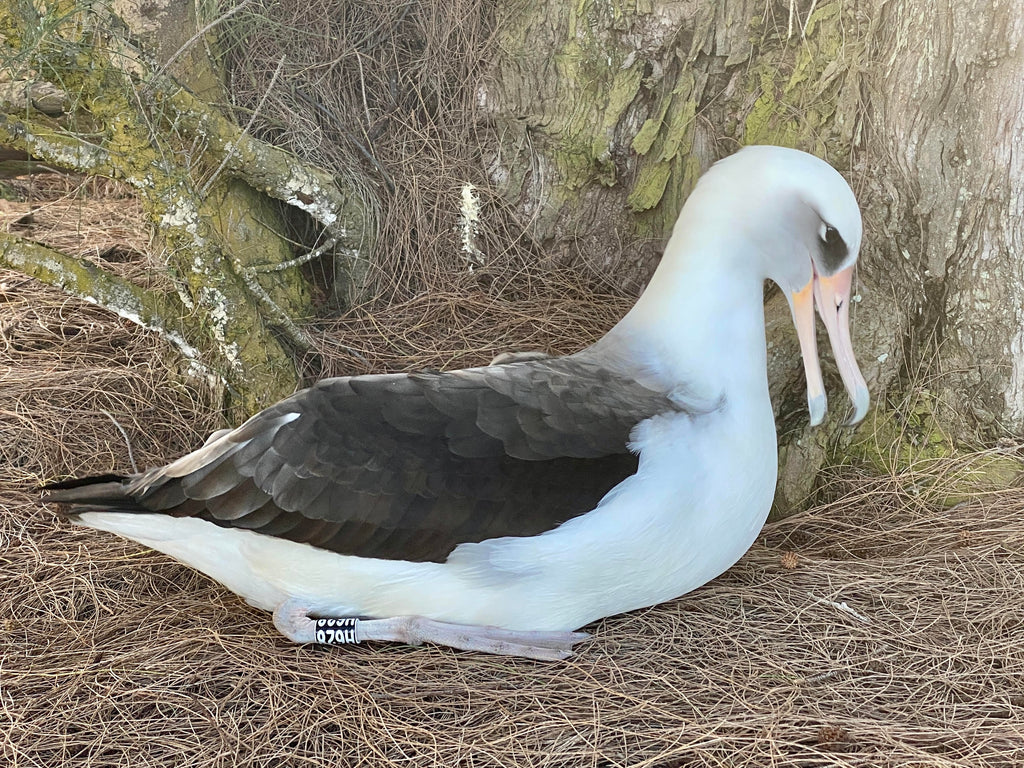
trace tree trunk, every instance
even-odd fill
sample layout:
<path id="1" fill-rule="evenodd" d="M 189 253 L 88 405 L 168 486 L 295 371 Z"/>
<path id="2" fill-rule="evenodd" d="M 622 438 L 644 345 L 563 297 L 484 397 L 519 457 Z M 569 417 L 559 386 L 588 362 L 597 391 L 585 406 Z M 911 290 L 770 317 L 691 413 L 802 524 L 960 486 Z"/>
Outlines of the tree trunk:
<path id="1" fill-rule="evenodd" d="M 956 436 L 1020 436 L 1024 431 L 1024 273 L 1020 262 L 1024 239 L 1024 79 L 1024 8 L 1019 3 L 955 2 L 951 0 L 919 0 L 903 3 L 876 2 L 878 58 L 891 64 L 868 80 L 873 128 L 868 146 L 866 171 L 875 179 L 869 200 L 875 259 L 879 285 L 894 285 L 908 336 L 902 341 L 909 358 L 901 362 L 912 384 L 929 389 L 935 399 L 937 416 Z M 928 19 L 927 34 L 919 26 Z"/>
<path id="2" fill-rule="evenodd" d="M 321 142 L 333 126 L 365 164 L 340 179 L 252 137 L 277 131 L 261 100 L 250 105 L 252 131 L 240 129 L 199 99 L 219 101 L 219 79 L 191 34 L 157 36 L 166 68 L 192 83 L 192 92 L 174 87 L 128 43 L 105 30 L 108 51 L 85 70 L 70 57 L 103 28 L 89 12 L 24 18 L 12 0 L 0 4 L 0 33 L 32 63 L 19 77 L 34 88 L 58 82 L 103 141 L 86 143 L 29 98 L 22 107 L 1 88 L 0 144 L 86 172 L 121 176 L 137 187 L 168 245 L 168 262 L 183 296 L 130 297 L 115 282 L 105 287 L 112 308 L 164 331 L 182 349 L 215 349 L 213 368 L 242 393 L 243 410 L 251 410 L 295 386 L 294 348 L 303 344 L 301 320 L 310 315 L 309 287 L 294 268 L 329 249 L 358 293 L 375 230 L 406 238 L 379 249 L 404 260 L 374 263 L 377 273 L 411 271 L 419 258 L 441 279 L 480 293 L 490 289 L 467 268 L 457 240 L 475 256 L 488 249 L 473 233 L 501 214 L 496 203 L 461 220 L 453 186 L 467 196 L 486 177 L 527 235 L 518 239 L 505 218 L 490 231 L 537 245 L 552 262 L 614 281 L 619 290 L 636 296 L 653 269 L 674 219 L 702 169 L 744 144 L 771 143 L 799 147 L 826 158 L 850 179 L 866 216 L 854 317 L 854 345 L 876 403 L 870 418 L 855 432 L 841 426 L 846 411 L 835 369 L 825 372 L 834 416 L 824 428 L 809 429 L 798 349 L 785 297 L 770 290 L 766 300 L 770 378 L 780 432 L 779 512 L 792 510 L 811 492 L 820 467 L 840 454 L 890 469 L 1023 432 L 1024 423 L 1024 274 L 1017 260 L 1024 237 L 1021 194 L 1024 124 L 1024 6 L 951 1 L 643 0 L 633 4 L 584 2 L 469 3 L 457 20 L 446 3 L 425 1 L 398 7 L 369 0 L 347 0 L 326 11 L 318 44 L 339 35 L 340 53 L 321 68 L 301 58 L 302 40 L 275 48 L 264 20 L 282 4 L 227 9 L 223 26 L 254 12 L 243 28 L 271 52 L 255 91 L 297 113 L 320 110 L 329 120 L 309 123 Z M 4 237 L 0 260 L 89 296 L 90 269 Z M 302 211 L 316 224 L 298 259 L 285 246 L 270 198 Z M 320 92 L 347 89 L 336 110 L 303 95 L 302 75 L 339 78 Z M 162 30 L 196 28 L 181 21 L 190 4 L 175 0 L 154 23 Z M 473 135 L 475 170 L 446 162 Z M 274 28 L 301 30 L 305 9 L 288 6 Z M 391 192 L 386 215 L 374 219 L 373 187 Z M 1016 461 L 990 466 L 995 483 L 1017 475 Z M 379 158 L 382 136 L 403 131 L 389 160 Z M 463 133 L 435 133 L 441 120 L 466 119 Z M 304 138 L 295 123 L 280 129 L 297 153 Z M 486 45 L 456 32 L 491 28 Z M 164 319 L 194 307 L 200 322 Z M 392 181 L 403 165 L 413 169 L 405 187 Z M 451 58 L 421 66 L 434 47 Z M 435 137 L 448 155 L 420 151 Z M 443 180 L 432 187 L 420 180 L 428 170 Z M 409 219 L 402 232 L 386 229 L 400 216 Z M 478 86 L 465 86 L 482 69 Z"/>

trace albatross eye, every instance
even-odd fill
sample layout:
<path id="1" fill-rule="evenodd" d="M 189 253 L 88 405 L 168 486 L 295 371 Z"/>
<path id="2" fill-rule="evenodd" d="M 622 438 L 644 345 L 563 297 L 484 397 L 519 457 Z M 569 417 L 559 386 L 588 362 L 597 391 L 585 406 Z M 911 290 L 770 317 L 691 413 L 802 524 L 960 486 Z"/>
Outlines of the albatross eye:
<path id="1" fill-rule="evenodd" d="M 826 273 L 831 273 L 839 269 L 848 256 L 848 246 L 836 229 L 823 221 L 819 232 L 821 240 L 821 263 L 826 269 Z"/>

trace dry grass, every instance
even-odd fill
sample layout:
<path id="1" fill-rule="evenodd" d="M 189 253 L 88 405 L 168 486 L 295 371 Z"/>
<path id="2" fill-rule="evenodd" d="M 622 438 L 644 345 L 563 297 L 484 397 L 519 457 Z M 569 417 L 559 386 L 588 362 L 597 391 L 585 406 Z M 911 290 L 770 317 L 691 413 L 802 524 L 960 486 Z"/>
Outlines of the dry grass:
<path id="1" fill-rule="evenodd" d="M 137 545 L 63 522 L 38 504 L 33 487 L 40 479 L 129 467 L 128 440 L 139 465 L 154 464 L 197 444 L 219 422 L 199 393 L 179 383 L 172 352 L 126 322 L 8 273 L 0 278 L 0 635 L 0 760 L 12 766 L 320 765 L 499 766 L 1012 766 L 1024 764 L 1024 521 L 1024 490 L 975 495 L 951 510 L 935 504 L 972 461 L 882 478 L 837 475 L 822 493 L 830 502 L 767 527 L 761 540 L 736 567 L 710 585 L 672 603 L 596 623 L 594 639 L 570 663 L 544 664 L 439 649 L 392 646 L 325 649 L 292 646 L 276 635 L 268 618 L 214 583 Z M 553 346 L 568 330 L 585 342 L 621 311 L 621 299 L 587 301 L 583 292 L 563 284 L 568 300 L 561 306 L 539 291 L 515 301 L 453 289 L 355 313 L 324 331 L 323 351 L 339 369 L 438 367 L 482 359 L 497 350 Z M 77 222 L 62 247 L 96 257 L 116 240 L 133 256 L 117 264 L 144 273 L 145 245 L 124 235 L 144 230 L 123 200 L 84 207 L 70 188 L 49 190 L 48 212 L 67 205 L 59 220 Z"/>
<path id="2" fill-rule="evenodd" d="M 1024 490 L 974 495 L 950 510 L 938 503 L 978 458 L 880 478 L 843 472 L 821 491 L 822 505 L 768 527 L 740 564 L 705 588 L 666 605 L 599 622 L 575 660 L 552 665 L 426 647 L 299 648 L 279 638 L 267 617 L 204 577 L 137 545 L 60 521 L 38 503 L 34 486 L 43 479 L 156 464 L 192 448 L 221 423 L 202 389 L 183 382 L 172 351 L 126 322 L 13 274 L 0 274 L 0 761 L 13 766 L 429 766 L 781 766 L 1014 766 L 1024 764 L 1024 549 Z M 583 259 L 570 265 L 545 264 L 504 203 L 488 193 L 472 125 L 472 88 L 491 34 L 488 3 L 477 0 L 414 3 L 351 2 L 340 16 L 332 1 L 251 3 L 247 27 L 224 39 L 234 98 L 244 124 L 259 105 L 253 132 L 337 172 L 355 168 L 369 179 L 384 223 L 373 282 L 381 298 L 315 330 L 324 374 L 471 366 L 512 348 L 567 352 L 596 338 L 626 310 L 635 284 L 610 279 Z M 0 223 L 144 283 L 165 279 L 137 206 L 114 185 L 46 176 L 21 187 L 36 202 L 0 206 Z M 454 219 L 464 183 L 478 186 L 486 214 L 479 241 L 488 265 L 468 271 Z"/>
<path id="3" fill-rule="evenodd" d="M 334 375 L 404 370 L 447 369 L 485 364 L 498 354 L 512 350 L 521 351 L 537 350 L 557 354 L 572 353 L 601 337 L 632 305 L 620 296 L 582 295 L 580 287 L 569 279 L 559 280 L 557 274 L 551 274 L 543 292 L 518 300 L 470 289 L 465 291 L 433 291 L 392 305 L 360 307 L 335 321 L 323 324 L 317 337 L 317 350 L 327 364 L 326 372 Z"/>
<path id="4" fill-rule="evenodd" d="M 649 275 L 650 262 L 638 266 L 635 253 L 626 248 L 608 247 L 617 258 L 616 284 L 609 284 L 608 254 L 561 253 L 555 266 L 549 249 L 538 247 L 519 218 L 521 201 L 503 199 L 490 183 L 486 147 L 495 140 L 488 114 L 479 115 L 479 90 L 495 41 L 494 5 L 483 0 L 430 0 L 397 3 L 384 0 L 286 0 L 275 2 L 254 0 L 218 28 L 237 118 L 258 137 L 347 178 L 363 188 L 365 201 L 378 210 L 378 243 L 368 281 L 371 295 L 386 295 L 402 301 L 438 291 L 475 290 L 494 295 L 535 290 L 538 266 L 571 268 L 573 282 L 587 290 L 634 297 Z M 487 267 L 469 273 L 459 222 L 463 186 L 474 185 L 481 211 L 474 240 Z M 299 237 L 312 249 L 315 238 L 303 231 Z"/>

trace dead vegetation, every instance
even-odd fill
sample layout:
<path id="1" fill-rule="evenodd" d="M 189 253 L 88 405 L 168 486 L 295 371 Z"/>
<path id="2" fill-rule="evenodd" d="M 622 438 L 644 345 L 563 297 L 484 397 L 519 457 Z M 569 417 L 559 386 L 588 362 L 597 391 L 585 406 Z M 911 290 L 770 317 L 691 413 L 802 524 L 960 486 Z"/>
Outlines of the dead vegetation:
<path id="1" fill-rule="evenodd" d="M 127 322 L 10 273 L 0 277 L 0 635 L 0 757 L 11 766 L 319 765 L 572 766 L 1012 766 L 1024 763 L 1024 645 L 1019 640 L 1024 619 L 1024 491 L 973 494 L 951 509 L 940 504 L 976 458 L 877 479 L 845 471 L 822 488 L 822 505 L 767 527 L 761 540 L 736 567 L 704 589 L 665 605 L 599 622 L 577 658 L 559 665 L 510 660 L 440 649 L 390 646 L 330 650 L 292 646 L 277 636 L 268 618 L 205 578 L 151 551 L 59 520 L 38 503 L 33 486 L 42 479 L 155 464 L 196 445 L 220 423 L 200 388 L 182 382 L 173 351 Z M 566 284 L 566 305 L 536 298 L 504 303 L 472 292 L 437 292 L 352 313 L 322 333 L 323 355 L 344 370 L 460 365 L 508 348 L 550 347 L 566 336 L 585 343 L 622 311 L 621 299 L 593 300 Z M 142 280 L 148 255 L 136 209 L 111 186 L 79 194 L 70 183 L 36 181 L 35 204 L 8 203 L 2 219 L 92 258 L 128 253 L 116 266 Z"/>
<path id="2" fill-rule="evenodd" d="M 438 292 L 478 293 L 520 301 L 544 293 L 549 303 L 566 294 L 558 283 L 569 281 L 586 296 L 595 292 L 633 299 L 650 274 L 650 259 L 638 267 L 636 254 L 621 248 L 620 274 L 613 276 L 597 256 L 580 251 L 553 264 L 545 249 L 532 241 L 517 200 L 502 199 L 487 174 L 493 162 L 495 134 L 478 101 L 496 37 L 493 4 L 477 0 L 395 3 L 378 0 L 252 2 L 218 28 L 225 66 L 230 73 L 229 90 L 238 121 L 260 138 L 330 171 L 363 179 L 366 204 L 378 210 L 378 244 L 367 279 L 368 295 L 403 301 Z M 468 184 L 481 210 L 468 244 L 460 213 Z M 333 268 L 326 258 L 309 265 L 312 272 L 330 284 Z M 571 268 L 571 273 L 552 286 L 548 272 Z M 310 249 L 318 243 L 313 234 L 300 228 L 299 236 Z"/>

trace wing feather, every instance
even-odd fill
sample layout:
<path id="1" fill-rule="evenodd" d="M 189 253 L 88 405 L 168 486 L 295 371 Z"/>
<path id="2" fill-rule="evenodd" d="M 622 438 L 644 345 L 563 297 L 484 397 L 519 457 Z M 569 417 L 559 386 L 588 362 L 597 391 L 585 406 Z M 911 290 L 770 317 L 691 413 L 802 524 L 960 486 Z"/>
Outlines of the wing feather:
<path id="1" fill-rule="evenodd" d="M 257 486 L 269 493 L 271 492 L 275 480 L 280 469 L 284 466 L 285 458 L 278 452 L 277 447 L 272 445 L 259 457 L 252 469 L 251 477 Z M 296 460 L 301 461 L 301 456 L 297 455 Z"/>
<path id="2" fill-rule="evenodd" d="M 287 534 L 306 518 L 302 516 L 285 514 L 274 502 L 268 499 L 266 503 L 251 513 L 229 520 L 211 515 L 206 519 L 211 519 L 221 524 L 256 530 L 266 533 L 273 530 L 272 535 L 290 538 Z M 208 507 L 206 512 L 210 512 Z"/>
<path id="3" fill-rule="evenodd" d="M 268 501 L 265 505 L 246 516 L 238 519 L 237 526 L 258 530 L 264 534 L 284 538 L 291 538 L 290 533 L 295 528 L 306 518 L 301 515 L 287 513 L 278 508 L 272 501 Z M 217 522 L 224 522 L 218 518 L 212 518 Z"/>
<path id="4" fill-rule="evenodd" d="M 243 480 L 243 476 L 239 471 L 237 465 L 231 460 L 231 454 L 224 454 L 210 464 L 190 474 L 184 476 L 181 480 L 181 486 L 188 498 L 203 500 L 220 496 L 235 488 Z"/>
<path id="5" fill-rule="evenodd" d="M 225 521 L 238 519 L 248 515 L 264 506 L 268 502 L 270 497 L 253 483 L 249 482 L 239 482 L 234 488 L 220 495 L 206 499 L 206 507 L 212 516 Z M 148 497 L 149 502 L 153 501 L 153 497 Z"/>
<path id="6" fill-rule="evenodd" d="M 535 535 L 592 509 L 607 492 L 636 469 L 636 459 L 626 449 L 633 426 L 657 414 L 683 409 L 677 402 L 594 359 L 581 355 L 519 362 L 454 372 L 383 375 L 325 380 L 282 401 L 182 459 L 133 479 L 127 488 L 141 509 L 199 516 L 221 525 L 243 527 L 344 553 L 372 557 L 443 561 L 459 543 L 506 536 Z"/>

